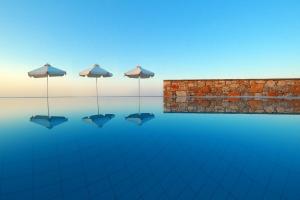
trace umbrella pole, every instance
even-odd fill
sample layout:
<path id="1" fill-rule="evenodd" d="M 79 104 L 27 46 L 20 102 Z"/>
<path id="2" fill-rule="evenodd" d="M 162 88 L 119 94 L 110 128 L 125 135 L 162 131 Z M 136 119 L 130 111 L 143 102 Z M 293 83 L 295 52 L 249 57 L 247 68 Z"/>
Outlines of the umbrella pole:
<path id="1" fill-rule="evenodd" d="M 140 75 L 139 77 L 139 115 L 140 113 Z"/>
<path id="2" fill-rule="evenodd" d="M 47 106 L 48 116 L 49 118 L 49 103 L 48 90 L 48 74 L 47 77 Z"/>
<path id="3" fill-rule="evenodd" d="M 96 76 L 96 88 L 97 100 L 97 104 L 98 116 L 99 114 L 99 108 L 98 95 L 98 83 L 97 79 L 98 79 Z"/>
<path id="4" fill-rule="evenodd" d="M 140 76 L 139 78 L 139 97 L 140 95 Z"/>

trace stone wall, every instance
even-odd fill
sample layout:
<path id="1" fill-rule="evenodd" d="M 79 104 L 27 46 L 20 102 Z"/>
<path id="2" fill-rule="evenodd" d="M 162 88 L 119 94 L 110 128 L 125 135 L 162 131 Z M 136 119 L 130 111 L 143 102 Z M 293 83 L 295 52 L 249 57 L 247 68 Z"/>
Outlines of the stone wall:
<path id="1" fill-rule="evenodd" d="M 300 79 L 210 79 L 206 80 L 164 80 L 164 97 L 191 96 L 253 96 L 286 97 L 300 97 Z"/>
<path id="2" fill-rule="evenodd" d="M 233 98 L 235 97 L 227 98 L 209 98 L 187 97 L 179 97 L 175 98 L 164 98 L 164 112 L 171 113 L 208 113 L 245 113 L 268 114 L 300 114 L 300 99 L 291 99 L 285 98 L 281 99 L 275 98 Z"/>

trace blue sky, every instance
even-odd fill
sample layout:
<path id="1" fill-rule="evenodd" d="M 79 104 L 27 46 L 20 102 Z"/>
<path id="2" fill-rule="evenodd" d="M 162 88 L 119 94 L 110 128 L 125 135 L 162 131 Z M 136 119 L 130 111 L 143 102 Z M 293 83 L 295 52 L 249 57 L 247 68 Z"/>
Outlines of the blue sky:
<path id="1" fill-rule="evenodd" d="M 139 64 L 155 72 L 157 76 L 153 79 L 142 81 L 143 95 L 158 95 L 162 93 L 162 80 L 166 79 L 211 78 L 251 78 L 284 77 L 300 77 L 300 1 L 292 0 L 279 1 L 273 0 L 253 0 L 249 1 L 233 0 L 162 1 L 154 0 L 145 1 L 129 0 L 81 1 L 29 1 L 1 0 L 0 5 L 0 68 L 2 72 L 0 76 L 0 96 L 40 96 L 44 85 L 44 80 L 34 80 L 27 77 L 27 72 L 48 62 L 54 66 L 60 67 L 68 71 L 68 77 L 51 80 L 51 87 L 52 95 L 89 95 L 94 93 L 94 81 L 78 77 L 78 72 L 94 63 L 98 63 L 115 74 L 115 78 L 103 80 L 102 95 L 136 95 L 137 81 L 124 78 L 123 73 Z"/>

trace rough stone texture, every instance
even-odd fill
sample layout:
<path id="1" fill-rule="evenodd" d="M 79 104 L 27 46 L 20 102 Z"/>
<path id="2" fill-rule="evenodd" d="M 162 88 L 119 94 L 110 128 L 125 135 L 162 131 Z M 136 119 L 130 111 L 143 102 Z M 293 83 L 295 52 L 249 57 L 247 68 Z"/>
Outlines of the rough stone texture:
<path id="1" fill-rule="evenodd" d="M 164 80 L 164 96 L 167 97 L 192 96 L 254 96 L 287 97 L 300 97 L 300 79 L 226 79 L 222 80 L 216 79 L 214 80 Z"/>
<path id="2" fill-rule="evenodd" d="M 300 99 L 291 99 L 285 98 L 281 99 L 275 98 L 238 98 L 234 97 L 226 98 L 209 98 L 187 97 L 179 97 L 175 98 L 164 98 L 164 112 L 180 112 L 209 113 L 246 113 L 269 114 L 300 114 Z"/>

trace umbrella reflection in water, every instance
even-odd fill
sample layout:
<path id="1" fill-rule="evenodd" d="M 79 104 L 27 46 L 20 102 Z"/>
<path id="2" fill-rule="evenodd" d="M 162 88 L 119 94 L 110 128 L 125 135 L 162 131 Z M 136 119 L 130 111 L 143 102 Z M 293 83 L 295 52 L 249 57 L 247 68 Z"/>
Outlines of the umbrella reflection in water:
<path id="1" fill-rule="evenodd" d="M 49 129 L 53 129 L 52 128 L 61 124 L 68 121 L 68 119 L 66 117 L 62 116 L 50 116 L 50 112 L 49 103 L 47 100 L 48 114 L 49 115 L 40 115 L 32 116 L 30 119 L 31 122 L 38 124 Z"/>
<path id="2" fill-rule="evenodd" d="M 65 122 L 69 120 L 65 117 L 61 116 L 51 116 L 39 115 L 35 115 L 37 116 L 32 116 L 30 119 L 31 122 L 38 124 L 49 129 L 53 129 L 52 128 Z"/>
<path id="3" fill-rule="evenodd" d="M 98 128 L 102 128 L 104 125 L 105 124 L 109 121 L 115 117 L 115 115 L 113 114 L 99 114 L 99 108 L 98 97 L 97 99 L 97 111 L 98 111 L 96 115 L 93 115 L 85 117 L 82 118 L 83 121 L 88 124 L 93 124 L 97 126 Z"/>
<path id="4" fill-rule="evenodd" d="M 31 117 L 30 120 L 32 122 L 40 125 L 46 128 L 51 129 L 63 123 L 68 121 L 68 119 L 66 117 L 62 116 L 50 116 L 50 112 L 49 103 L 47 100 L 48 115 L 36 115 Z"/>
<path id="5" fill-rule="evenodd" d="M 148 121 L 149 121 L 154 118 L 155 118 L 155 115 L 151 113 L 134 113 L 136 114 L 132 114 L 124 118 L 126 119 L 126 120 L 134 123 L 138 125 L 141 125 Z"/>
<path id="6" fill-rule="evenodd" d="M 82 118 L 83 121 L 88 124 L 93 124 L 100 128 L 102 128 L 104 125 L 105 124 L 111 120 L 111 119 L 115 117 L 115 115 L 113 114 L 109 114 L 101 115 L 103 114 L 98 114 L 96 115 L 90 115 L 92 116 Z"/>
<path id="7" fill-rule="evenodd" d="M 155 115 L 151 113 L 141 113 L 140 110 L 140 97 L 139 95 L 138 106 L 138 113 L 131 114 L 126 117 L 125 116 L 125 120 L 130 121 L 138 125 L 143 125 L 145 122 L 150 121 L 150 120 L 155 118 Z"/>
<path id="8" fill-rule="evenodd" d="M 140 110 L 140 98 L 139 96 L 138 105 L 138 113 L 131 114 L 126 117 L 125 116 L 125 120 L 130 121 L 138 125 L 143 125 L 145 122 L 150 121 L 150 120 L 155 118 L 155 115 L 151 113 L 141 113 Z"/>

